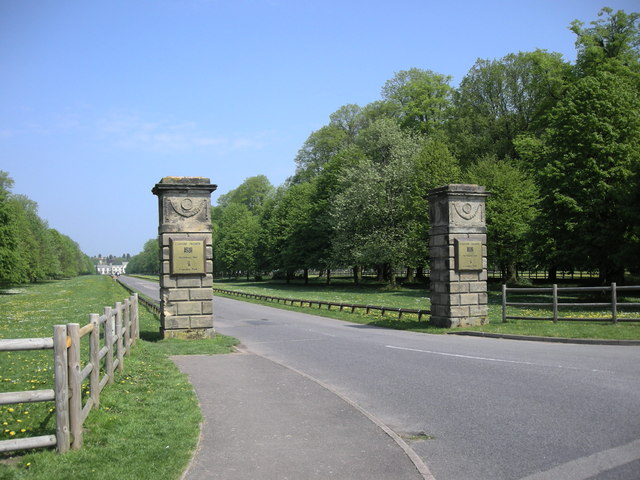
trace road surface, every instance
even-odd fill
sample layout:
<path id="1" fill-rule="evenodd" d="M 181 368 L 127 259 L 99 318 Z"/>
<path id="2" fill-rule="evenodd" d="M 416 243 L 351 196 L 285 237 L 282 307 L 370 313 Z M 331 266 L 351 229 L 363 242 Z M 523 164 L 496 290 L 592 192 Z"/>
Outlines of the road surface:
<path id="1" fill-rule="evenodd" d="M 305 373 L 330 387 L 380 419 L 409 442 L 414 451 L 424 460 L 437 480 L 559 479 L 640 480 L 640 347 L 561 344 L 453 336 L 432 335 L 382 329 L 216 297 L 214 301 L 214 326 L 218 332 L 238 338 L 248 350 Z"/>

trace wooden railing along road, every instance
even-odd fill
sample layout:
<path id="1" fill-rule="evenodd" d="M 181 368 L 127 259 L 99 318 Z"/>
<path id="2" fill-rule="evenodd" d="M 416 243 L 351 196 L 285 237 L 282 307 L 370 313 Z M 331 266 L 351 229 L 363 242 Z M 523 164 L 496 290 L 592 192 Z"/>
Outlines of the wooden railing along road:
<path id="1" fill-rule="evenodd" d="M 413 314 L 418 315 L 418 321 L 422 321 L 423 315 L 430 315 L 430 310 L 422 309 L 415 309 L 388 307 L 371 305 L 343 303 L 314 300 L 307 300 L 286 298 L 255 294 L 217 288 L 213 288 L 214 292 L 242 297 L 291 305 L 297 304 L 301 307 L 307 304 L 309 308 L 316 304 L 319 309 L 325 305 L 329 311 L 333 307 L 339 308 L 340 311 L 346 308 L 353 314 L 357 309 L 363 310 L 368 314 L 372 311 L 378 311 L 383 315 L 388 312 L 397 312 L 400 320 L 404 314 Z"/>
<path id="2" fill-rule="evenodd" d="M 54 325 L 52 338 L 0 339 L 0 352 L 53 349 L 54 376 L 54 389 L 0 393 L 0 405 L 55 401 L 56 423 L 56 434 L 0 441 L 0 452 L 55 446 L 58 452 L 63 453 L 71 449 L 79 449 L 82 445 L 82 434 L 83 424 L 92 408 L 99 408 L 100 394 L 106 385 L 114 382 L 115 371 L 123 371 L 124 359 L 139 336 L 138 295 L 134 294 L 129 298 L 115 304 L 115 308 L 105 306 L 103 315 L 93 314 L 89 315 L 89 323 L 81 327 L 77 323 Z M 81 338 L 88 336 L 88 359 L 81 359 Z M 82 384 L 88 377 L 90 393 L 83 405 Z"/>
<path id="3" fill-rule="evenodd" d="M 609 320 L 613 323 L 622 322 L 639 322 L 640 318 L 619 318 L 618 314 L 621 307 L 640 308 L 640 303 L 634 302 L 618 302 L 618 292 L 628 292 L 633 291 L 640 292 L 640 286 L 618 286 L 613 282 L 611 286 L 599 287 L 566 287 L 559 288 L 555 283 L 552 287 L 540 288 L 526 288 L 502 286 L 502 321 L 505 322 L 509 319 L 534 320 L 551 320 L 555 323 L 559 321 L 596 321 Z M 607 309 L 612 315 L 608 318 L 594 318 L 559 316 L 559 308 L 580 308 L 581 309 L 592 308 Z M 563 302 L 559 300 L 559 295 L 568 293 L 598 293 L 609 294 L 609 302 Z M 506 310 L 508 306 L 551 309 L 552 316 L 548 317 L 520 316 L 508 316 Z M 526 294 L 541 294 L 550 295 L 550 302 L 507 302 L 507 293 L 519 295 Z"/>

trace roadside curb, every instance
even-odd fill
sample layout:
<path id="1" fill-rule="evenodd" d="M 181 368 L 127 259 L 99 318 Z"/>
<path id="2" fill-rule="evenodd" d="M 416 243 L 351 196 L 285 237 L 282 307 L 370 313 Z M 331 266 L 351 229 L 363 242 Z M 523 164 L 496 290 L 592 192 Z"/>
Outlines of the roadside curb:
<path id="1" fill-rule="evenodd" d="M 532 341 L 554 343 L 576 344 L 597 345 L 634 346 L 640 346 L 640 340 L 612 340 L 602 339 L 574 338 L 549 337 L 531 336 L 507 334 L 502 334 L 483 332 L 462 331 L 460 332 L 448 332 L 447 335 L 455 335 L 481 337 L 502 339 L 526 341 Z"/>
<path id="2" fill-rule="evenodd" d="M 236 346 L 236 352 L 240 354 L 246 354 L 255 355 L 286 369 L 316 384 L 338 398 L 357 411 L 379 428 L 396 443 L 413 464 L 424 480 L 436 480 L 425 462 L 404 439 L 388 426 L 381 420 L 357 403 L 341 393 L 337 389 L 314 377 L 302 371 L 278 361 L 250 351 L 243 345 L 241 344 Z"/>

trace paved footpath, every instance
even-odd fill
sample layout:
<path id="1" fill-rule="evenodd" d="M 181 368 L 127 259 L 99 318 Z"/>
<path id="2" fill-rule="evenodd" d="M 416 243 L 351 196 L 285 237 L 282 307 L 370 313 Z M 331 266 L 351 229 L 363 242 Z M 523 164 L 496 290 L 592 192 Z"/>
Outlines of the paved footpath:
<path id="1" fill-rule="evenodd" d="M 236 353 L 225 355 L 174 356 L 173 360 L 188 376 L 198 396 L 204 418 L 199 446 L 190 466 L 184 475 L 183 480 L 243 479 L 280 480 L 322 479 L 403 480 L 431 478 L 428 471 L 421 473 L 401 446 L 377 424 L 354 406 L 306 376 L 257 355 L 246 353 Z"/>
<path id="2" fill-rule="evenodd" d="M 204 420 L 198 448 L 182 480 L 233 480 L 237 479 L 284 480 L 328 479 L 355 480 L 434 480 L 428 468 L 405 442 L 376 418 L 306 375 L 252 353 L 236 353 L 225 355 L 204 355 L 174 356 L 173 360 L 188 377 L 198 396 Z M 159 298 L 157 284 L 130 277 L 120 279 L 155 300 Z"/>

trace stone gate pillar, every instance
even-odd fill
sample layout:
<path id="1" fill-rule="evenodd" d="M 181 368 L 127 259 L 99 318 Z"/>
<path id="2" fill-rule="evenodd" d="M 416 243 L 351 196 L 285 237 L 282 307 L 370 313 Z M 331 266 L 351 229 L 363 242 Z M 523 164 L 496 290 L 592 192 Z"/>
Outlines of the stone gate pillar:
<path id="1" fill-rule="evenodd" d="M 213 325 L 213 275 L 212 230 L 210 214 L 211 194 L 217 187 L 208 178 L 198 177 L 165 177 L 153 188 L 152 193 L 158 196 L 159 210 L 160 282 L 161 316 L 161 331 L 163 338 L 202 338 L 211 336 L 214 332 Z"/>
<path id="2" fill-rule="evenodd" d="M 452 184 L 429 191 L 430 217 L 431 320 L 436 326 L 449 327 L 481 325 L 488 322 L 487 289 L 487 261 L 485 211 L 485 200 L 488 194 L 482 186 L 461 184 Z"/>

